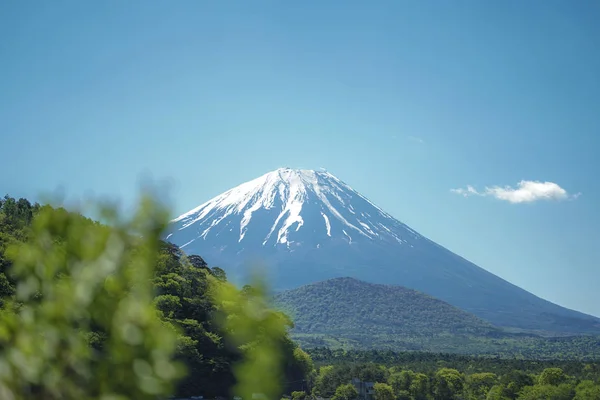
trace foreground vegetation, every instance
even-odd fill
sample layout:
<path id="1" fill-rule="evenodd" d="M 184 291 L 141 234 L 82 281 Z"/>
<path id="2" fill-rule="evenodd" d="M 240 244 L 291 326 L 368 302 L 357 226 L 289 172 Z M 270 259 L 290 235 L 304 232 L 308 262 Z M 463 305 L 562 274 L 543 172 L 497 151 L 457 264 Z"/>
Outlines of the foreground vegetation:
<path id="1" fill-rule="evenodd" d="M 178 396 L 201 395 L 208 397 L 238 395 L 248 398 L 255 391 L 273 398 L 301 387 L 313 368 L 309 357 L 286 334 L 291 322 L 286 316 L 267 307 L 265 289 L 260 281 L 239 290 L 227 282 L 225 273 L 220 268 L 209 268 L 200 256 L 186 256 L 178 247 L 159 240 L 168 220 L 166 212 L 148 198 L 143 202 L 137 214 L 129 220 L 120 219 L 112 208 L 102 207 L 99 215 L 106 224 L 97 223 L 76 213 L 11 198 L 6 196 L 0 204 L 0 399 L 141 399 L 174 394 Z"/>
<path id="2" fill-rule="evenodd" d="M 336 400 L 355 400 L 359 394 L 350 383 L 353 378 L 375 382 L 375 400 L 523 399 L 527 400 L 600 399 L 600 365 L 594 362 L 570 361 L 533 361 L 424 353 L 398 353 L 387 351 L 348 351 L 317 348 L 304 352 L 291 340 L 288 331 L 294 325 L 286 315 L 269 307 L 264 283 L 259 279 L 240 289 L 229 283 L 223 270 L 209 267 L 200 256 L 184 254 L 178 247 L 159 239 L 168 221 L 167 212 L 147 198 L 133 218 L 124 221 L 110 208 L 101 208 L 102 224 L 72 212 L 5 197 L 0 204 L 0 399 L 28 399 L 152 399 L 176 396 L 202 395 L 206 398 L 240 396 L 246 400 L 261 392 L 268 399 L 279 399 L 286 392 L 295 400 L 311 397 L 332 397 Z"/>

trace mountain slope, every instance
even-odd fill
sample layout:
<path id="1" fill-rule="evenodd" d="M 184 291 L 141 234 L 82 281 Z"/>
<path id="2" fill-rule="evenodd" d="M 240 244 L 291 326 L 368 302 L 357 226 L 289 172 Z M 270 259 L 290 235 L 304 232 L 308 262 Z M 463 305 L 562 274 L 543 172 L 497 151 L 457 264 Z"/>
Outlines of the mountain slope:
<path id="1" fill-rule="evenodd" d="M 283 290 L 326 279 L 348 276 L 370 282 L 402 285 L 431 295 L 500 326 L 555 332 L 582 333 L 600 333 L 600 319 L 550 303 L 492 274 L 424 237 L 388 214 L 330 173 L 282 168 L 231 189 L 173 220 L 166 239 L 182 247 L 188 254 L 201 254 L 212 265 L 220 265 L 234 281 L 242 280 L 250 265 L 256 263 L 267 267 L 276 289 Z"/>
<path id="2" fill-rule="evenodd" d="M 530 334 L 513 334 L 497 328 L 473 315 L 423 293 L 399 286 L 368 283 L 351 278 L 335 278 L 279 293 L 274 296 L 274 306 L 287 313 L 295 321 L 291 336 L 304 347 L 337 347 L 367 349 L 411 350 L 471 354 L 492 354 L 512 357 L 541 358 L 571 357 L 585 359 L 596 359 L 600 352 L 599 337 L 545 338 Z"/>
<path id="3" fill-rule="evenodd" d="M 437 335 L 444 334 L 471 335 L 485 335 L 497 330 L 492 325 L 473 315 L 425 294 L 404 287 L 369 283 L 350 278 L 335 278 L 275 294 L 274 301 L 277 306 L 291 316 L 295 324 L 294 333 L 361 334 Z"/>

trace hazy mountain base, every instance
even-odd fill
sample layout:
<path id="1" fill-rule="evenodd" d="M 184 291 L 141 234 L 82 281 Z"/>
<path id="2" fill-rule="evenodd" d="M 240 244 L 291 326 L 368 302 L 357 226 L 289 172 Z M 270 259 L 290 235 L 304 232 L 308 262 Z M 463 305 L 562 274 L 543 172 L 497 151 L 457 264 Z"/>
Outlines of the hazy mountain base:
<path id="1" fill-rule="evenodd" d="M 600 360 L 600 337 L 588 336 L 561 338 L 521 337 L 488 338 L 484 337 L 461 337 L 449 335 L 441 335 L 427 338 L 421 337 L 411 337 L 396 335 L 356 335 L 338 336 L 323 334 L 291 333 L 292 338 L 304 349 L 324 347 L 332 349 L 355 350 L 376 350 L 409 351 L 458 354 L 465 355 L 496 356 L 507 358 L 516 358 L 542 360 L 584 360 L 589 361 Z"/>

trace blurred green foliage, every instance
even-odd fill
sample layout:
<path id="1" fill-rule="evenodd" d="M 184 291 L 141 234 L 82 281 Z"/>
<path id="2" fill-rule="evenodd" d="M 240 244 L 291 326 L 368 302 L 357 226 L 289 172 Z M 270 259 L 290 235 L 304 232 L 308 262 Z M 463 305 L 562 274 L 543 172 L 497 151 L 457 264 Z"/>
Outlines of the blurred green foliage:
<path id="1" fill-rule="evenodd" d="M 173 360 L 177 337 L 175 329 L 162 321 L 152 304 L 153 292 L 151 279 L 157 255 L 159 237 L 167 221 L 167 213 L 146 197 L 133 218 L 127 222 L 115 221 L 116 215 L 105 208 L 101 213 L 115 224 L 109 228 L 62 209 L 43 207 L 37 213 L 26 243 L 12 243 L 4 253 L 12 263 L 11 273 L 16 282 L 14 297 L 7 300 L 0 316 L 0 398 L 5 399 L 103 399 L 152 398 L 170 393 L 175 379 L 181 375 L 182 369 Z M 101 352 L 88 344 L 97 342 L 103 337 Z"/>
<path id="2" fill-rule="evenodd" d="M 233 370 L 237 381 L 233 389 L 233 394 L 249 400 L 255 393 L 263 395 L 268 399 L 279 399 L 282 393 L 283 349 L 287 328 L 291 326 L 291 322 L 286 316 L 269 308 L 266 302 L 267 294 L 264 282 L 255 277 L 251 292 L 240 292 L 232 283 L 224 282 L 215 285 L 213 294 L 219 311 L 218 319 L 227 332 L 226 338 L 234 346 L 241 349 L 243 353 L 243 361 L 235 365 Z"/>
<path id="3" fill-rule="evenodd" d="M 101 206 L 97 211 L 102 224 L 61 208 L 43 206 L 7 197 L 0 200 L 0 371 L 0 399 L 100 399 L 104 400 L 158 398 L 197 395 L 208 397 L 239 395 L 249 399 L 254 393 L 262 393 L 269 399 L 279 397 L 283 391 L 305 388 L 313 368 L 311 358 L 293 343 L 286 332 L 292 322 L 284 315 L 268 308 L 265 283 L 257 278 L 253 285 L 239 290 L 227 281 L 225 272 L 217 267 L 210 268 L 200 256 L 186 254 L 173 244 L 160 240 L 168 221 L 168 212 L 149 196 L 144 196 L 133 218 L 123 218 L 113 207 Z"/>

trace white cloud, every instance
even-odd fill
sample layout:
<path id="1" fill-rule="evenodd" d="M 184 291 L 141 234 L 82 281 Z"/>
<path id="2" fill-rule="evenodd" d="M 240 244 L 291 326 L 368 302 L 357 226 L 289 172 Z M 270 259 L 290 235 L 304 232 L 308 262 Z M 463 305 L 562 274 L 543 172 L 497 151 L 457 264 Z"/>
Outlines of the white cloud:
<path id="1" fill-rule="evenodd" d="M 461 188 L 455 189 L 451 189 L 451 192 L 453 192 L 461 195 L 465 197 L 467 197 L 471 195 L 479 195 L 479 193 L 475 190 L 473 186 L 469 185 L 467 185 L 467 187 L 465 189 Z"/>
<path id="2" fill-rule="evenodd" d="M 529 181 L 523 180 L 518 183 L 516 188 L 508 186 L 501 187 L 499 186 L 486 187 L 484 191 L 477 191 L 474 187 L 469 185 L 465 188 L 451 189 L 451 192 L 467 197 L 472 195 L 483 196 L 490 196 L 500 200 L 507 201 L 511 203 L 529 203 L 542 200 L 551 200 L 558 201 L 578 198 L 581 193 L 571 195 L 564 189 L 557 184 L 552 182 Z"/>

